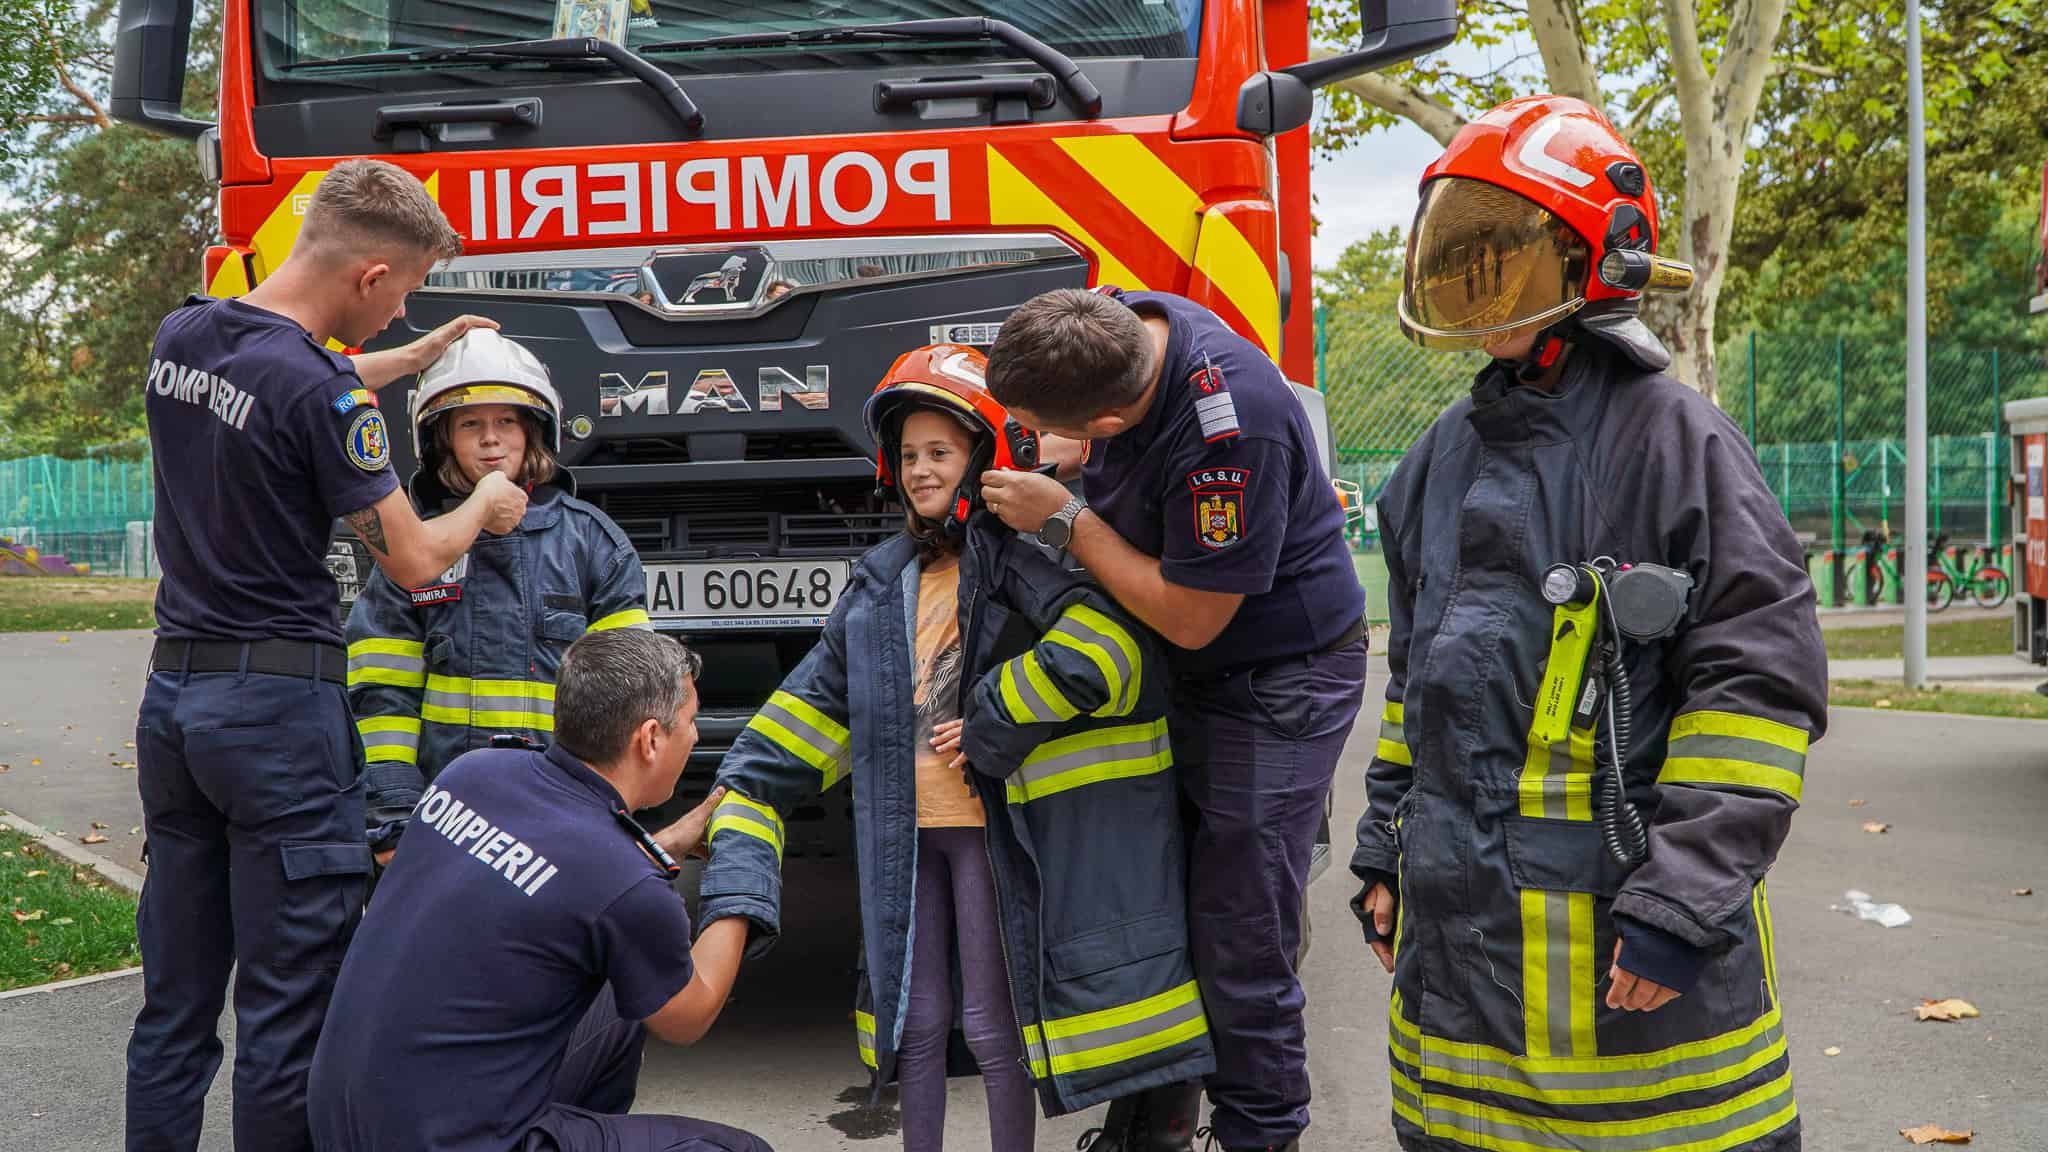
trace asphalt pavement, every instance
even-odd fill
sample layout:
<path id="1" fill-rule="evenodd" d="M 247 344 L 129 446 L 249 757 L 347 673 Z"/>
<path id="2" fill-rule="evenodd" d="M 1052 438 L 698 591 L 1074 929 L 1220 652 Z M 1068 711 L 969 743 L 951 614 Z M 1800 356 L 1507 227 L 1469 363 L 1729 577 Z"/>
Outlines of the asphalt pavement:
<path id="1" fill-rule="evenodd" d="M 2048 723 L 1840 709 L 1808 765 L 1806 802 L 1770 882 L 1794 1071 L 1810 1150 L 1841 1152 L 1907 1147 L 1898 1130 L 1930 1122 L 1975 1133 L 1972 1149 L 2048 1150 L 2048 1000 L 2042 993 L 2048 946 Z M 865 1073 L 855 1059 L 849 1010 L 856 920 L 851 875 L 840 866 L 793 865 L 784 942 L 743 974 L 734 1001 L 706 1041 L 686 1051 L 650 1041 L 638 1109 L 695 1114 L 752 1129 L 782 1150 L 887 1149 L 899 1141 L 893 1108 L 868 1109 Z M 132 865 L 128 828 L 140 822 L 131 771 L 101 763 L 128 738 L 147 640 L 136 634 L 87 634 L 60 645 L 54 637 L 0 637 L 0 680 L 12 685 L 0 728 L 0 806 L 74 833 L 98 818 L 123 834 L 104 846 Z M 0 1000 L 0 1151 L 94 1152 L 120 1146 L 123 1052 L 141 983 L 132 976 Z M 1315 1121 L 1303 1144 L 1309 1150 L 1392 1149 L 1384 1040 L 1386 977 L 1360 942 L 1346 906 L 1350 879 L 1337 867 L 1312 892 L 1317 933 L 1306 965 Z M 947 1128 L 954 1148 L 986 1147 L 979 1082 L 960 1079 L 951 1093 Z M 1374 725 L 1369 717 L 1355 735 L 1338 778 L 1337 811 L 1344 826 L 1359 813 Z M 1850 888 L 1905 906 L 1913 922 L 1891 930 L 1831 909 Z M 1983 1015 L 1957 1023 L 1915 1022 L 1911 1008 L 1925 997 L 1969 999 Z M 1038 1148 L 1066 1152 L 1099 1111 L 1040 1123 Z M 210 1098 L 205 1149 L 229 1149 L 225 1069 Z M 46 763 L 24 773 L 24 749 Z"/>

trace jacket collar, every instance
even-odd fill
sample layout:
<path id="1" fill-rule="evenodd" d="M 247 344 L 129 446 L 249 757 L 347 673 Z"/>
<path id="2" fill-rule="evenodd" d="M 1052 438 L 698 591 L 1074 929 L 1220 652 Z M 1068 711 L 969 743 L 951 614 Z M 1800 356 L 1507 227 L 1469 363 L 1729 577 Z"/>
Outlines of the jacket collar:
<path id="1" fill-rule="evenodd" d="M 1476 375 L 1472 390 L 1473 406 L 1467 418 L 1483 442 L 1491 444 L 1543 444 L 1568 442 L 1591 432 L 1605 404 L 1613 373 L 1609 358 L 1589 341 L 1574 346 L 1564 371 L 1559 392 L 1552 394 L 1517 382 L 1512 365 L 1497 361 L 1490 362 Z"/>
<path id="2" fill-rule="evenodd" d="M 558 744 L 552 744 L 544 753 L 545 760 L 578 792 L 586 793 L 611 813 L 627 809 L 623 798 L 611 783 Z"/>

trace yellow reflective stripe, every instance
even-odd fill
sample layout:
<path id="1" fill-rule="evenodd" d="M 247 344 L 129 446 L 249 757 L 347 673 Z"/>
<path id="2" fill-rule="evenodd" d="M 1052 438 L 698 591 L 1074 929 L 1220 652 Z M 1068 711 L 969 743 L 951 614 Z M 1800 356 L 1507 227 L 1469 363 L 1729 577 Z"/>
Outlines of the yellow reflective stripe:
<path id="1" fill-rule="evenodd" d="M 1404 705 L 1400 702 L 1391 702 L 1384 703 L 1376 753 L 1377 758 L 1402 766 L 1413 766 L 1412 753 L 1405 740 Z"/>
<path id="2" fill-rule="evenodd" d="M 426 677 L 424 672 L 411 672 L 379 667 L 350 667 L 347 676 L 347 686 L 351 688 L 367 684 L 371 684 L 410 689 L 416 689 L 425 685 Z"/>
<path id="3" fill-rule="evenodd" d="M 1753 912 L 1760 930 L 1760 939 L 1767 980 L 1773 1004 L 1778 1001 L 1778 988 L 1775 958 L 1775 934 L 1764 884 L 1760 881 L 1753 891 Z"/>
<path id="4" fill-rule="evenodd" d="M 1465 1089 L 1539 1100 L 1552 1104 L 1607 1104 L 1649 1100 L 1738 1082 L 1786 1055 L 1787 1047 L 1776 1004 L 1751 1024 L 1720 1035 L 1648 1053 L 1585 1057 L 1530 1057 L 1487 1046 L 1422 1036 L 1419 1027 L 1403 1015 L 1402 999 L 1397 991 L 1389 1000 L 1391 1056 L 1421 1070 L 1426 1081 Z"/>
<path id="5" fill-rule="evenodd" d="M 350 688 L 365 684 L 378 684 L 401 688 L 419 688 L 425 681 L 424 646 L 421 642 L 389 638 L 373 637 L 356 641 L 347 647 L 347 683 Z"/>
<path id="6" fill-rule="evenodd" d="M 1524 1008 L 1527 1052 L 1531 1058 L 1596 1056 L 1594 1021 L 1594 907 L 1592 894 L 1526 889 L 1521 892 L 1523 979 L 1521 993 Z"/>
<path id="7" fill-rule="evenodd" d="M 1650 1147 L 1660 1152 L 1717 1152 L 1742 1147 L 1791 1122 L 1796 1115 L 1789 1072 L 1721 1103 L 1638 1119 L 1594 1121 L 1560 1119 L 1517 1112 L 1448 1095 L 1428 1092 L 1397 1068 L 1392 1073 L 1396 1111 L 1430 1135 L 1497 1152 L 1633 1152 Z M 1667 1133 L 1671 1139 L 1647 1145 L 1639 1137 L 1652 1137 Z"/>
<path id="8" fill-rule="evenodd" d="M 871 1069 L 878 1067 L 875 1043 L 875 1018 L 871 1013 L 855 1011 L 858 1050 L 863 1063 Z"/>
<path id="9" fill-rule="evenodd" d="M 1167 721 L 1163 718 L 1148 723 L 1094 729 L 1044 742 L 1030 754 L 1005 785 L 1008 802 L 1021 804 L 1087 785 L 1157 773 L 1172 767 L 1173 761 Z"/>
<path id="10" fill-rule="evenodd" d="M 370 716 L 356 720 L 357 728 L 363 743 L 366 763 L 380 763 L 389 762 L 417 764 L 418 746 L 422 723 L 421 718 L 402 716 Z"/>
<path id="11" fill-rule="evenodd" d="M 1038 660 L 1035 652 L 1027 652 L 1017 660 L 1026 680 L 1052 710 L 1057 720 L 1066 721 L 1079 714 L 1079 710 L 1062 695 L 1046 675 Z"/>
<path id="12" fill-rule="evenodd" d="M 999 676 L 999 692 L 1012 723 L 1019 725 L 1037 722 L 1038 718 L 1028 702 L 1023 699 L 1015 675 L 1016 660 L 1007 661 L 1001 666 Z"/>
<path id="13" fill-rule="evenodd" d="M 1060 631 L 1051 631 L 1044 636 L 1044 641 L 1079 653 L 1090 660 L 1104 684 L 1108 698 L 1104 704 L 1090 714 L 1097 717 L 1114 715 L 1123 691 L 1123 678 L 1119 675 L 1109 654 L 1096 645 Z"/>
<path id="14" fill-rule="evenodd" d="M 624 628 L 646 628 L 652 623 L 645 609 L 633 608 L 607 615 L 588 625 L 586 632 L 594 632 Z"/>
<path id="15" fill-rule="evenodd" d="M 1095 715 L 1128 716 L 1135 708 L 1142 689 L 1143 666 L 1137 641 L 1124 626 L 1111 617 L 1086 604 L 1076 603 L 1062 613 L 1112 643 L 1124 657 L 1123 665 L 1130 670 L 1128 677 L 1117 677 L 1122 689 L 1121 693 L 1112 693 L 1113 710 L 1109 703 Z"/>
<path id="16" fill-rule="evenodd" d="M 1279 355 L 1279 306 L 1277 286 L 1259 251 L 1227 213 L 1212 207 L 1202 217 L 1194 266 L 1236 307 L 1253 329 L 1253 338 L 1268 356 Z"/>
<path id="17" fill-rule="evenodd" d="M 773 848 L 778 866 L 782 860 L 785 837 L 783 821 L 772 807 L 751 800 L 735 792 L 729 791 L 720 803 L 709 826 L 708 836 L 715 839 L 721 831 L 731 831 L 754 837 L 767 843 Z"/>
<path id="18" fill-rule="evenodd" d="M 1063 137 L 1057 141 L 1061 149 L 1128 209 L 1184 262 L 1193 263 L 1203 211 L 1202 197 L 1138 137 L 1120 133 Z"/>
<path id="19" fill-rule="evenodd" d="M 359 640 L 348 645 L 347 654 L 350 658 L 372 654 L 379 654 L 406 657 L 424 658 L 424 642 L 389 638 L 373 637 Z"/>
<path id="20" fill-rule="evenodd" d="M 746 727 L 820 772 L 820 792 L 829 789 L 842 774 L 847 756 L 847 729 L 807 702 L 785 691 L 776 690 Z"/>
<path id="21" fill-rule="evenodd" d="M 551 733 L 554 729 L 554 719 L 549 713 L 500 710 L 476 710 L 468 708 L 427 704 L 422 707 L 423 718 L 430 722 L 454 726 L 498 730 L 526 729 Z"/>
<path id="22" fill-rule="evenodd" d="M 770 702 L 779 706 L 797 719 L 810 726 L 823 738 L 841 750 L 845 747 L 849 738 L 849 732 L 846 726 L 836 721 L 806 701 L 785 691 L 777 690 L 771 694 Z"/>
<path id="23" fill-rule="evenodd" d="M 1804 729 L 1763 718 L 1712 710 L 1702 710 L 1682 714 L 1673 721 L 1668 738 L 1674 741 L 1693 736 L 1723 736 L 1759 741 L 1804 755 L 1808 751 L 1809 735 Z"/>
<path id="24" fill-rule="evenodd" d="M 1207 1022 L 1196 984 L 1192 981 L 1144 1000 L 1022 1027 L 1026 1047 L 1032 1054 L 1033 1075 L 1039 1078 L 1106 1066 L 1171 1047 L 1207 1033 Z M 1043 1059 L 1035 1055 L 1042 1050 L 1047 1056 Z"/>
<path id="25" fill-rule="evenodd" d="M 515 697 L 553 701 L 556 693 L 555 685 L 546 681 L 478 679 L 433 674 L 428 676 L 426 686 L 430 692 L 434 692 L 481 697 Z"/>
<path id="26" fill-rule="evenodd" d="M 1784 769 L 1742 760 L 1719 758 L 1675 757 L 1665 760 L 1657 778 L 1657 784 L 1695 785 L 1702 784 L 1748 787 L 1778 792 L 1797 802 L 1802 798 L 1803 776 Z"/>

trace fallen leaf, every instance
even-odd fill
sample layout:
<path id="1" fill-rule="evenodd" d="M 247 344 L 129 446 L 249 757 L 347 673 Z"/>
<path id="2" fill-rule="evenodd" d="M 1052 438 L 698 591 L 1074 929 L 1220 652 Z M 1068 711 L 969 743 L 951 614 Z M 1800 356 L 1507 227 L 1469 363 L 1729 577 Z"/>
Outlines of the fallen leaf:
<path id="1" fill-rule="evenodd" d="M 2030 887 L 2018 888 L 2012 890 L 2012 895 L 2023 897 L 2032 895 L 2034 890 Z"/>
<path id="2" fill-rule="evenodd" d="M 49 922 L 54 926 L 62 926 L 75 924 L 75 919 L 70 917 L 60 917 Z"/>
<path id="3" fill-rule="evenodd" d="M 96 821 L 91 822 L 91 827 L 96 830 L 107 830 L 110 826 L 102 822 Z"/>
<path id="4" fill-rule="evenodd" d="M 57 641 L 59 644 L 67 644 L 71 641 L 69 636 L 60 636 Z"/>
<path id="5" fill-rule="evenodd" d="M 59 962 L 53 971 L 53 974 L 61 977 L 70 975 L 72 971 L 72 966 L 67 962 Z M 63 923 L 66 921 L 57 921 L 57 923 Z"/>
<path id="6" fill-rule="evenodd" d="M 35 878 L 47 875 L 47 870 L 41 869 L 30 870 L 25 873 L 25 878 Z"/>
<path id="7" fill-rule="evenodd" d="M 1875 707 L 1879 709 L 1889 709 L 1893 707 L 1892 701 L 1888 699 L 1878 699 L 1875 703 Z"/>
<path id="8" fill-rule="evenodd" d="M 1859 808 L 1865 806 L 1868 802 L 1864 799 L 1853 799 L 1849 801 L 1849 806 L 1853 808 Z"/>
<path id="9" fill-rule="evenodd" d="M 41 766 L 43 762 L 40 758 L 30 760 L 31 766 Z"/>
<path id="10" fill-rule="evenodd" d="M 88 845 L 94 845 L 108 842 L 106 837 L 97 833 L 92 833 L 80 838 L 80 843 Z"/>
<path id="11" fill-rule="evenodd" d="M 129 834 L 132 836 L 139 835 L 142 831 L 142 826 L 133 826 Z"/>
<path id="12" fill-rule="evenodd" d="M 124 741 L 124 747 L 129 748 L 135 748 L 136 746 L 135 741 Z"/>
<path id="13" fill-rule="evenodd" d="M 1962 1144 L 1970 1143 L 1972 1137 L 1972 1131 L 1954 1132 L 1933 1124 L 1929 1124 L 1910 1129 L 1901 1129 L 1899 1133 L 1916 1146 L 1937 1143 Z"/>
<path id="14" fill-rule="evenodd" d="M 1870 821 L 1862 824 L 1862 830 L 1867 833 L 1876 834 L 1883 834 L 1888 832 L 1890 825 L 1883 822 Z"/>
<path id="15" fill-rule="evenodd" d="M 1837 1046 L 1831 1046 L 1823 1050 L 1823 1054 L 1828 1057 L 1834 1057 L 1838 1056 L 1842 1053 L 1842 1049 Z"/>
<path id="16" fill-rule="evenodd" d="M 11 765 L 4 763 L 0 763 L 0 774 L 11 770 Z"/>
<path id="17" fill-rule="evenodd" d="M 45 909 L 36 909 L 29 912 L 11 911 L 10 913 L 18 924 L 41 920 L 45 914 Z"/>
<path id="18" fill-rule="evenodd" d="M 1918 1021 L 1932 1020 L 1950 1022 L 1967 1018 L 1977 1018 L 1980 1014 L 1976 1007 L 1961 999 L 1950 998 L 1939 1000 L 1923 1000 L 1915 1009 Z"/>

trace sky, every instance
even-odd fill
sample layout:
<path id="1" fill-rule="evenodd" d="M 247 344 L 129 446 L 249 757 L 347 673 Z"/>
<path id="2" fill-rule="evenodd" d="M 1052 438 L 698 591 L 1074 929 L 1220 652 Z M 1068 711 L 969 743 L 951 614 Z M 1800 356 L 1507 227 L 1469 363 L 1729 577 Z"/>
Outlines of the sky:
<path id="1" fill-rule="evenodd" d="M 1372 133 L 1335 158 L 1316 162 L 1310 177 L 1319 227 L 1313 242 L 1313 263 L 1318 269 L 1332 266 L 1341 252 L 1353 242 L 1391 224 L 1407 229 L 1417 205 L 1417 185 L 1423 171 L 1443 150 L 1426 132 L 1404 121 L 1392 128 Z"/>

